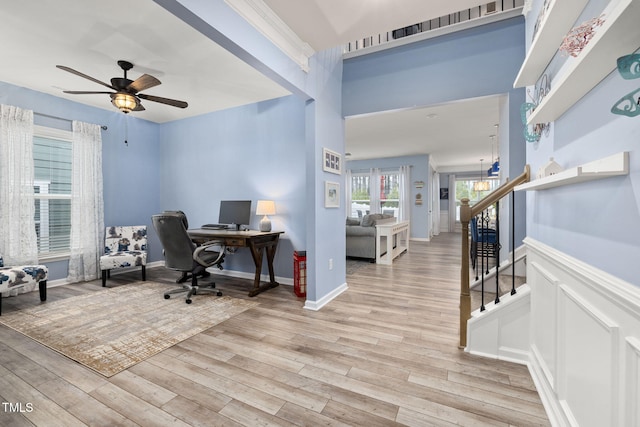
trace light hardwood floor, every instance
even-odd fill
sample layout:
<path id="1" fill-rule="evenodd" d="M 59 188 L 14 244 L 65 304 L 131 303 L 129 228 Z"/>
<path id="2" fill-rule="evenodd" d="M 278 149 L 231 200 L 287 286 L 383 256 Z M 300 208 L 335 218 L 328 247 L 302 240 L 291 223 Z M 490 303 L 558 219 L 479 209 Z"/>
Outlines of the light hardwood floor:
<path id="1" fill-rule="evenodd" d="M 423 426 L 465 425 L 469 426 L 550 425 L 528 371 L 524 366 L 469 355 L 458 348 L 458 322 L 460 234 L 443 233 L 428 243 L 412 242 L 410 252 L 399 257 L 392 267 L 366 263 L 356 266 L 349 263 L 348 290 L 318 312 L 303 309 L 304 300 L 296 297 L 291 286 L 281 286 L 252 298 L 261 304 L 108 379 L 0 324 L 0 401 L 33 405 L 33 411 L 13 412 L 0 407 L 1 426 L 170 426 L 383 426 L 400 425 Z M 101 290 L 100 281 L 49 288 L 48 301 Z M 212 275 L 225 294 L 247 299 L 248 281 Z M 4 314 L 41 303 L 36 293 L 3 299 Z M 177 273 L 160 268 L 148 269 L 148 280 L 162 281 L 172 285 Z M 139 278 L 139 272 L 113 276 L 108 285 L 118 286 Z M 194 298 L 216 298 L 211 294 Z"/>

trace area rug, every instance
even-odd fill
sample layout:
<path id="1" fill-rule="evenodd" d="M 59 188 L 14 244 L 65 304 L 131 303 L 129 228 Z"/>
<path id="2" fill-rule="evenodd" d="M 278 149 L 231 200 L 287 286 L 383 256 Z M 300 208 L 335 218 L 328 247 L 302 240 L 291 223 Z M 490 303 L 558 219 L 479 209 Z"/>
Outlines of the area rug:
<path id="1" fill-rule="evenodd" d="M 354 274 L 359 270 L 372 264 L 371 262 L 367 260 L 363 260 L 347 259 L 346 262 L 346 274 Z"/>
<path id="2" fill-rule="evenodd" d="M 178 294 L 167 300 L 163 298 L 164 292 L 176 287 L 166 284 L 140 281 L 130 284 L 46 303 L 32 308 L 4 314 L 0 318 L 1 323 L 86 366 L 107 377 L 111 376 L 194 335 L 258 305 L 254 302 L 226 296 L 219 297 L 214 294 L 204 294 L 193 297 L 191 305 L 185 303 L 184 295 Z"/>

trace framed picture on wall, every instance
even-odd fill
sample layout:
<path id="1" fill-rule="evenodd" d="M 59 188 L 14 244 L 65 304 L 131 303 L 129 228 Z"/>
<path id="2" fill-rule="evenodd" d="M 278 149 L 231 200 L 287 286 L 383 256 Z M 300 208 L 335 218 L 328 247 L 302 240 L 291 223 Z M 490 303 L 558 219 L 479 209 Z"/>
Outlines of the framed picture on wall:
<path id="1" fill-rule="evenodd" d="M 440 199 L 443 200 L 447 200 L 449 197 L 449 189 L 447 188 L 440 188 Z"/>
<path id="2" fill-rule="evenodd" d="M 342 167 L 341 156 L 339 153 L 333 151 L 323 147 L 323 170 L 330 173 L 341 174 Z"/>
<path id="3" fill-rule="evenodd" d="M 336 182 L 325 181 L 325 208 L 340 208 L 340 184 Z"/>

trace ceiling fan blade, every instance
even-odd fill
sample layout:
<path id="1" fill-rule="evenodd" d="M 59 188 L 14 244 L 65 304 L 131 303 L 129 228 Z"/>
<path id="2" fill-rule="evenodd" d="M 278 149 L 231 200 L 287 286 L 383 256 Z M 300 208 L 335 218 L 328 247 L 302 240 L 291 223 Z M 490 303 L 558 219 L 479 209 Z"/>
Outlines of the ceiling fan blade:
<path id="1" fill-rule="evenodd" d="M 110 85 L 104 82 L 98 80 L 92 77 L 82 73 L 78 71 L 68 67 L 60 65 L 56 65 L 56 67 L 60 69 L 76 75 L 84 78 L 104 86 L 114 90 L 118 90 L 117 89 Z"/>
<path id="2" fill-rule="evenodd" d="M 138 97 L 143 99 L 168 105 L 180 108 L 185 108 L 189 105 L 187 102 L 165 98 L 149 95 L 141 94 L 137 94 Z"/>
<path id="3" fill-rule="evenodd" d="M 162 84 L 157 78 L 147 74 L 143 74 L 143 75 L 128 85 L 126 90 L 134 93 Z"/>
<path id="4" fill-rule="evenodd" d="M 64 93 L 71 94 L 110 94 L 113 92 L 91 91 L 63 91 Z"/>

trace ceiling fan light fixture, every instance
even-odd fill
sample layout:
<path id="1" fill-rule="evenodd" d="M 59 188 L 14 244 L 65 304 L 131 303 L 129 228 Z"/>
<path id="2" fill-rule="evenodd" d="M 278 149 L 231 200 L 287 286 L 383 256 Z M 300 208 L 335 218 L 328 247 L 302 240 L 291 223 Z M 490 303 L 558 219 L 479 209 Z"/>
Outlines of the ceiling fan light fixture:
<path id="1" fill-rule="evenodd" d="M 112 95 L 112 104 L 124 113 L 128 113 L 134 110 L 139 105 L 138 101 L 136 97 L 130 94 L 119 92 Z"/>

